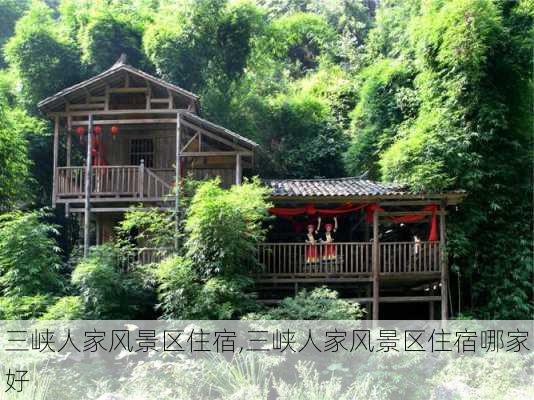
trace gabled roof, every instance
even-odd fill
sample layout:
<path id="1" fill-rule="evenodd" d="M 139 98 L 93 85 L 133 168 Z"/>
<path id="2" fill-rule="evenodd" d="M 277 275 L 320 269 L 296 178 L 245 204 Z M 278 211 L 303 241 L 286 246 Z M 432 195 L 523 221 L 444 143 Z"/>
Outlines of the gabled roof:
<path id="1" fill-rule="evenodd" d="M 249 149 L 253 149 L 259 146 L 257 143 L 230 130 L 207 120 L 202 118 L 195 114 L 187 111 L 183 111 L 181 115 L 184 120 L 194 125 L 214 132 L 222 137 L 230 140 L 237 144 Z"/>
<path id="2" fill-rule="evenodd" d="M 76 93 L 100 86 L 104 82 L 108 81 L 120 74 L 126 72 L 144 79 L 171 91 L 172 92 L 190 99 L 195 102 L 198 102 L 199 96 L 184 89 L 155 77 L 132 66 L 124 63 L 124 59 L 122 56 L 113 66 L 101 73 L 88 79 L 63 90 L 43 100 L 38 103 L 38 108 L 44 111 L 51 109 L 60 102 L 61 104 L 71 96 L 75 96 Z"/>
<path id="3" fill-rule="evenodd" d="M 464 195 L 465 191 L 456 191 L 441 193 L 416 193 L 410 190 L 406 186 L 398 184 L 377 182 L 356 177 L 345 177 L 347 178 L 323 179 L 268 179 L 264 180 L 265 184 L 272 189 L 272 197 L 279 198 L 302 198 L 307 197 L 322 198 L 326 199 L 331 198 L 377 197 L 401 197 L 405 196 L 413 198 L 416 197 L 423 198 L 456 197 L 460 197 Z"/>

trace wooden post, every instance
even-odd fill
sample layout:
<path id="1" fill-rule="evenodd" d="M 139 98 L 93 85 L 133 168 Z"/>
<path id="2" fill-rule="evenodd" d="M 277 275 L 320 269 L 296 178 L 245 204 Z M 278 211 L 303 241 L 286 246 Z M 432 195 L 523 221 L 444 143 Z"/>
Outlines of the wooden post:
<path id="1" fill-rule="evenodd" d="M 235 183 L 236 185 L 240 185 L 242 181 L 242 169 L 241 156 L 242 155 L 238 154 L 236 156 L 236 160 L 235 179 Z"/>
<path id="2" fill-rule="evenodd" d="M 433 301 L 429 301 L 429 320 L 433 320 L 435 319 L 434 314 L 434 303 Z"/>
<path id="3" fill-rule="evenodd" d="M 92 142 L 93 120 L 93 116 L 90 114 L 88 118 L 87 145 L 86 165 L 85 186 L 84 228 L 84 257 L 87 257 L 89 253 L 90 239 L 90 206 L 91 186 L 92 164 Z"/>
<path id="4" fill-rule="evenodd" d="M 440 235 L 441 275 L 441 320 L 448 320 L 448 270 L 446 250 L 446 233 L 445 218 L 445 214 L 443 211 L 440 215 Z"/>
<path id="5" fill-rule="evenodd" d="M 54 122 L 54 127 L 53 150 L 53 175 L 52 198 L 52 206 L 54 207 L 56 206 L 56 202 L 58 179 L 58 170 L 57 172 L 58 164 L 59 138 L 59 118 L 60 117 L 56 116 Z"/>
<path id="6" fill-rule="evenodd" d="M 181 178 L 181 114 L 177 112 L 176 123 L 176 144 L 175 177 L 175 222 L 176 230 L 175 245 L 175 249 L 178 250 L 179 213 L 180 190 Z"/>
<path id="7" fill-rule="evenodd" d="M 379 320 L 379 270 L 380 269 L 379 240 L 378 236 L 379 234 L 379 222 L 378 211 L 375 210 L 373 216 L 373 234 L 372 257 L 372 266 L 373 288 L 373 320 Z"/>
<path id="8" fill-rule="evenodd" d="M 144 159 L 141 159 L 140 162 L 139 171 L 139 175 L 138 180 L 139 178 L 138 187 L 139 195 L 140 199 L 144 199 L 144 180 L 145 172 Z"/>
<path id="9" fill-rule="evenodd" d="M 66 147 L 66 166 L 70 167 L 71 165 L 71 158 L 72 138 L 71 130 L 72 128 L 71 121 L 71 117 L 69 117 L 67 123 L 67 127 L 66 138 L 67 142 Z"/>

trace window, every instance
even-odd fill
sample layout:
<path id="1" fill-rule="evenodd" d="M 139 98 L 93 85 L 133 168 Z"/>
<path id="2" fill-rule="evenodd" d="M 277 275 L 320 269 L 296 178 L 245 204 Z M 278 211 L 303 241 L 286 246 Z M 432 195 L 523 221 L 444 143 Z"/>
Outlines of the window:
<path id="1" fill-rule="evenodd" d="M 144 161 L 144 165 L 149 168 L 153 167 L 154 161 L 154 146 L 153 139 L 131 139 L 130 144 L 130 165 L 139 165 L 143 159 Z"/>

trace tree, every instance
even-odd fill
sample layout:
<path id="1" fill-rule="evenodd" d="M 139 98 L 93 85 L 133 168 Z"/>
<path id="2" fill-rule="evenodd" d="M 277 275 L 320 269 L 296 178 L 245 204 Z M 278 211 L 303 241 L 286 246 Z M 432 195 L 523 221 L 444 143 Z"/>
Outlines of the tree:
<path id="1" fill-rule="evenodd" d="M 41 294 L 57 293 L 62 290 L 64 283 L 58 272 L 61 260 L 55 238 L 58 232 L 55 226 L 45 222 L 50 215 L 43 211 L 24 212 L 14 211 L 0 215 L 0 292 L 5 296 L 31 296 Z"/>
<path id="2" fill-rule="evenodd" d="M 83 29 L 81 33 L 81 46 L 83 54 L 82 60 L 90 65 L 94 74 L 99 73 L 107 69 L 118 59 L 121 54 L 126 54 L 128 63 L 144 70 L 148 69 L 148 64 L 142 52 L 142 30 L 134 25 L 132 22 L 117 15 L 111 10 L 105 10 L 98 13 L 92 14 L 87 25 Z"/>
<path id="3" fill-rule="evenodd" d="M 5 46 L 6 57 L 10 65 L 14 68 L 22 86 L 22 94 L 21 99 L 28 109 L 35 110 L 38 102 L 43 99 L 66 87 L 70 86 L 80 80 L 80 71 L 79 52 L 75 44 L 70 41 L 63 35 L 52 17 L 52 10 L 42 3 L 35 2 L 25 15 L 17 21 L 15 33 Z"/>
<path id="4" fill-rule="evenodd" d="M 416 118 L 406 126 L 393 145 L 381 154 L 380 164 L 385 179 L 408 182 L 415 190 L 442 190 L 448 188 L 464 188 L 469 194 L 459 213 L 451 221 L 453 234 L 448 235 L 453 262 L 452 271 L 466 278 L 458 290 L 467 289 L 471 294 L 469 301 L 476 315 L 488 318 L 524 318 L 532 314 L 532 246 L 527 240 L 532 224 L 531 202 L 532 176 L 524 173 L 529 167 L 532 154 L 530 147 L 532 118 L 527 110 L 532 99 L 532 80 L 528 78 L 532 67 L 532 58 L 526 55 L 532 52 L 532 33 L 533 11 L 525 2 L 457 1 L 443 3 L 431 2 L 422 9 L 422 15 L 413 17 L 412 43 L 418 69 L 415 81 L 421 104 Z"/>
<path id="5" fill-rule="evenodd" d="M 25 0 L 0 0 L 0 51 L 7 41 L 14 33 L 15 23 L 23 14 L 29 5 L 29 2 Z M 1 50 L 0 53 L 0 69 L 6 66 Z"/>
<path id="6" fill-rule="evenodd" d="M 42 125 L 36 120 L 31 118 L 22 110 L 9 104 L 7 91 L 2 87 L 0 87 L 0 198 L 0 209 L 8 209 L 14 206 L 23 204 L 30 199 L 31 189 L 29 188 L 31 163 L 28 152 L 27 131 L 34 123 L 37 131 Z M 0 85 L 3 86 L 3 75 L 0 73 Z"/>

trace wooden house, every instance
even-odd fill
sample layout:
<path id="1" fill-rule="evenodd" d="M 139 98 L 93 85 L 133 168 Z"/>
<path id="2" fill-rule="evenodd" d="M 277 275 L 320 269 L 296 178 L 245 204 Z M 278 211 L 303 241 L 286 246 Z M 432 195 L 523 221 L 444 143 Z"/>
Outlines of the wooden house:
<path id="1" fill-rule="evenodd" d="M 77 213 L 83 217 L 85 253 L 90 245 L 107 241 L 124 212 L 134 203 L 148 207 L 179 208 L 180 197 L 173 185 L 186 175 L 201 179 L 219 176 L 223 187 L 241 183 L 243 171 L 253 166 L 257 144 L 238 134 L 206 120 L 199 115 L 200 106 L 198 96 L 128 65 L 121 58 L 114 66 L 96 76 L 64 90 L 38 103 L 40 110 L 54 120 L 53 205 L 64 204 L 66 213 Z M 263 302 L 274 302 L 284 293 L 308 286 L 327 284 L 372 309 L 369 315 L 378 320 L 380 305 L 386 303 L 428 303 L 428 315 L 433 319 L 436 303 L 441 304 L 441 318 L 448 318 L 448 273 L 446 252 L 445 220 L 448 209 L 460 203 L 464 195 L 461 191 L 441 193 L 413 193 L 402 186 L 375 182 L 354 177 L 336 179 L 264 180 L 272 190 L 273 216 L 268 241 L 259 245 L 258 258 L 264 269 L 255 279 Z M 96 227 L 96 237 L 91 238 L 91 224 Z"/>

